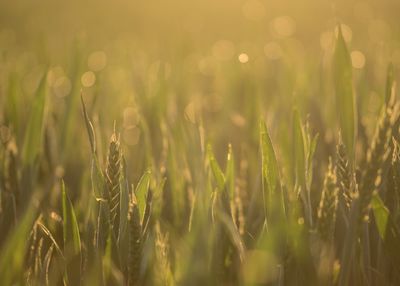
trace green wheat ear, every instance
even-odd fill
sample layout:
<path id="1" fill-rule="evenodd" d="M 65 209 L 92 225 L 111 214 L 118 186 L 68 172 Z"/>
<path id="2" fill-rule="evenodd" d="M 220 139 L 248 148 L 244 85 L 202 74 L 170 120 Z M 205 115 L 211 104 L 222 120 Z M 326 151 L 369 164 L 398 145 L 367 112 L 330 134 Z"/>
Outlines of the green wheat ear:
<path id="1" fill-rule="evenodd" d="M 318 212 L 318 219 L 317 228 L 322 240 L 326 242 L 332 241 L 334 232 L 336 217 L 336 213 L 338 197 L 338 188 L 336 182 L 336 178 L 335 171 L 333 168 L 331 160 L 330 159 L 328 169 L 325 176 L 324 185 L 319 207 Z"/>
<path id="2" fill-rule="evenodd" d="M 371 200 L 373 195 L 373 192 L 377 190 L 381 184 L 382 180 L 382 169 L 384 164 L 388 157 L 391 148 L 389 144 L 392 135 L 393 125 L 398 116 L 398 106 L 389 105 L 384 108 L 383 114 L 382 112 L 375 135 L 367 154 L 367 162 L 366 167 L 360 187 L 359 193 L 360 197 L 360 205 L 359 222 L 361 226 L 363 221 L 368 221 Z"/>
<path id="3" fill-rule="evenodd" d="M 336 148 L 336 167 L 337 185 L 339 189 L 340 196 L 344 201 L 348 211 L 351 205 L 353 194 L 352 196 L 353 190 L 352 186 L 354 182 L 354 176 L 350 164 L 347 154 L 346 149 L 340 137 L 339 142 Z"/>
<path id="4" fill-rule="evenodd" d="M 120 142 L 114 130 L 109 145 L 107 160 L 105 175 L 106 189 L 106 194 L 108 198 L 110 213 L 110 223 L 116 237 L 118 236 L 120 213 L 119 202 L 120 204 L 120 188 L 121 166 L 121 159 Z"/>

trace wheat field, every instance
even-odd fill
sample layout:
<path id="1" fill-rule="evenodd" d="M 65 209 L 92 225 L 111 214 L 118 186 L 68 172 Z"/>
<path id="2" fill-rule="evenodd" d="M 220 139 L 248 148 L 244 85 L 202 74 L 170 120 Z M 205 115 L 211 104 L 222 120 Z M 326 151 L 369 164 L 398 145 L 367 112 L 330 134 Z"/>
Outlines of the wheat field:
<path id="1" fill-rule="evenodd" d="M 400 102 L 396 84 L 399 78 L 400 54 L 399 3 L 389 0 L 347 1 L 229 0 L 213 1 L 150 0 L 143 2 L 93 0 L 64 2 L 45 0 L 35 3 L 23 0 L 0 4 L 0 285 L 191 285 L 400 285 Z"/>

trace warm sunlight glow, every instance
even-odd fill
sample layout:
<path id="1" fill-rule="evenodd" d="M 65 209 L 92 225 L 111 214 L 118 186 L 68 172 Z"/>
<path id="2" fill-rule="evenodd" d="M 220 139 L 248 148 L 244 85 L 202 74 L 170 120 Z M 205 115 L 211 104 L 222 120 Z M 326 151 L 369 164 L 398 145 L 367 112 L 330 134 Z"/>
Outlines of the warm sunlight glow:
<path id="1" fill-rule="evenodd" d="M 249 57 L 246 53 L 242 53 L 240 54 L 239 54 L 238 58 L 239 62 L 243 63 L 247 63 L 249 61 Z"/>
<path id="2" fill-rule="evenodd" d="M 400 0 L 144 0 L 63 0 L 0 0 L 0 285 L 129 286 L 151 286 L 204 285 L 217 286 L 272 285 L 289 286 L 400 285 L 400 93 L 397 87 L 400 77 Z"/>

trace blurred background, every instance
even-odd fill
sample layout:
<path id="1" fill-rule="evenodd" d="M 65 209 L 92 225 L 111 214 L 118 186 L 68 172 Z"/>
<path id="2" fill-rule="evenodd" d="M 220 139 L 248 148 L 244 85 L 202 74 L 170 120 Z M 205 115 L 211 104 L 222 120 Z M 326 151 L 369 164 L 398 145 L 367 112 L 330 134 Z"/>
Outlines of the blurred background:
<path id="1" fill-rule="evenodd" d="M 272 41 L 279 42 L 289 39 L 297 40 L 301 49 L 312 52 L 319 51 L 327 45 L 327 34 L 338 21 L 348 25 L 349 29 L 348 33 L 355 48 L 367 51 L 369 46 L 385 42 L 388 48 L 396 48 L 394 35 L 398 34 L 397 12 L 400 5 L 397 0 L 335 1 L 321 1 L 313 0 L 291 1 L 286 0 L 278 1 L 271 0 L 265 1 L 252 0 L 246 1 L 177 1 L 132 1 L 118 0 L 111 3 L 105 0 L 71 1 L 16 1 L 1 1 L 0 20 L 2 31 L 2 44 L 17 44 L 32 48 L 43 45 L 53 52 L 57 50 L 61 53 L 68 47 L 72 39 L 83 38 L 95 48 L 104 49 L 110 48 L 117 41 L 125 40 L 137 47 L 144 49 L 148 52 L 159 53 L 169 57 L 177 53 L 182 56 L 196 52 L 207 54 L 218 47 L 217 43 L 222 40 L 228 41 L 234 54 L 245 51 L 252 53 L 253 60 L 261 55 L 265 45 Z"/>
<path id="2" fill-rule="evenodd" d="M 253 277 L 271 275 L 264 280 L 291 279 L 313 285 L 301 277 L 309 275 L 303 270 L 317 266 L 307 251 L 320 252 L 303 229 L 304 217 L 300 215 L 297 180 L 300 174 L 307 183 L 310 217 L 316 217 L 328 163 L 335 155 L 339 132 L 338 113 L 347 103 L 336 104 L 332 75 L 332 57 L 339 22 L 350 54 L 352 69 L 347 69 L 347 52 L 343 52 L 338 65 L 352 73 L 357 105 L 356 166 L 366 166 L 366 154 L 385 100 L 389 65 L 393 63 L 395 80 L 399 80 L 400 52 L 400 0 L 353 1 L 349 0 L 147 0 L 143 1 L 69 0 L 0 0 L 0 185 L 6 192 L 0 193 L 0 206 L 11 214 L 0 216 L 0 247 L 13 223 L 11 218 L 23 213 L 25 204 L 39 205 L 40 217 L 61 242 L 63 234 L 60 179 L 63 179 L 76 212 L 85 247 L 91 250 L 95 231 L 101 234 L 93 191 L 101 189 L 103 180 L 95 166 L 105 172 L 110 138 L 115 130 L 120 138 L 126 186 L 137 186 L 141 176 L 151 169 L 150 189 L 154 190 L 155 222 L 160 216 L 163 236 L 171 238 L 171 244 L 165 244 L 177 258 L 159 259 L 164 266 L 171 262 L 174 272 L 154 270 L 162 274 L 174 273 L 178 282 L 198 280 L 200 285 L 211 285 L 192 275 L 205 275 L 211 255 L 209 219 L 216 190 L 205 145 L 210 143 L 216 158 L 230 180 L 231 203 L 237 204 L 237 215 L 244 243 L 250 250 L 258 241 L 258 235 L 265 226 L 264 182 L 261 165 L 260 138 L 260 118 L 265 121 L 275 150 L 282 187 L 294 209 L 288 236 L 294 242 L 290 244 L 300 258 L 294 272 L 273 268 L 277 260 L 269 254 L 260 260 L 256 257 L 245 273 L 260 269 Z M 96 136 L 98 165 L 91 165 L 92 155 L 82 111 L 81 93 Z M 364 268 L 378 277 L 388 277 L 383 258 L 371 253 L 378 266 Z M 282 242 L 280 228 L 267 247 L 275 253 Z M 338 244 L 344 241 L 345 224 L 338 220 Z M 0 262 L 0 273 L 9 273 L 6 254 Z M 371 167 L 377 179 L 368 177 L 372 185 L 381 182 L 380 172 Z M 314 158 L 309 144 L 319 134 Z M 93 261 L 93 277 L 98 277 L 96 257 Z M 41 243 L 34 262 L 41 261 Z M 195 231 L 186 232 L 193 219 Z M 24 244 L 27 236 L 16 234 Z M 163 249 L 153 252 L 166 256 Z M 221 255 L 223 265 L 229 259 Z M 397 260 L 400 256 L 389 250 Z M 392 249 L 398 249 L 397 239 Z M 121 253 L 127 254 L 126 248 L 121 248 Z M 11 199 L 1 201 L 7 194 Z M 23 277 L 18 270 L 15 277 Z M 377 243 L 377 254 L 382 245 Z"/>
<path id="3" fill-rule="evenodd" d="M 336 123 L 330 69 L 336 23 L 342 23 L 344 36 L 350 50 L 354 73 L 354 81 L 362 127 L 360 136 L 370 137 L 383 100 L 387 65 L 391 60 L 395 66 L 400 66 L 400 47 L 398 14 L 400 2 L 395 0 L 347 1 L 304 0 L 300 1 L 276 0 L 160 1 L 93 0 L 83 1 L 0 1 L 0 101 L 6 105 L 11 89 L 24 104 L 18 104 L 17 116 L 19 123 L 15 123 L 12 132 L 22 139 L 31 101 L 44 70 L 48 70 L 47 79 L 49 93 L 47 122 L 51 122 L 47 132 L 54 132 L 59 141 L 54 149 L 57 164 L 65 165 L 63 158 L 74 152 L 82 152 L 85 157 L 88 151 L 72 151 L 73 142 L 78 135 L 85 140 L 79 105 L 79 93 L 82 88 L 91 113 L 98 122 L 99 139 L 105 151 L 115 120 L 125 146 L 136 160 L 143 152 L 137 146 L 145 140 L 139 118 L 145 118 L 156 159 L 160 155 L 162 147 L 161 125 L 174 126 L 183 119 L 193 123 L 201 121 L 206 131 L 207 139 L 216 144 L 217 156 L 222 157 L 230 141 L 238 154 L 245 143 L 243 138 L 258 144 L 257 122 L 260 114 L 265 116 L 275 141 L 281 143 L 281 150 L 290 149 L 291 138 L 277 130 L 289 130 L 290 124 L 288 117 L 294 105 L 299 108 L 304 119 L 309 116 L 312 129 L 322 137 L 322 148 L 333 146 Z M 136 177 L 148 162 L 144 161 L 137 168 Z M 10 127 L 3 115 L 3 131 Z"/>

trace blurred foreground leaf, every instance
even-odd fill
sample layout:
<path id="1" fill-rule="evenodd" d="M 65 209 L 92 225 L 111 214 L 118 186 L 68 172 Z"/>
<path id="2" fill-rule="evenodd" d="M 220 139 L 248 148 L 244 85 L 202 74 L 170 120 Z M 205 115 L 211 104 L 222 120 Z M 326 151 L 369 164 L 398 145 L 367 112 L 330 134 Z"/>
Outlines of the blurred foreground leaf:
<path id="1" fill-rule="evenodd" d="M 35 159 L 39 153 L 41 149 L 43 136 L 43 130 L 45 110 L 47 82 L 46 71 L 41 79 L 33 100 L 30 116 L 28 122 L 26 129 L 23 148 L 23 161 L 25 166 L 32 165 Z"/>
<path id="2" fill-rule="evenodd" d="M 25 282 L 23 272 L 23 265 L 25 261 L 25 256 L 28 244 L 27 238 L 32 227 L 34 219 L 34 212 L 32 207 L 27 210 L 17 226 L 8 238 L 3 247 L 1 251 L 0 262 L 0 285 L 8 286 L 9 285 L 22 285 L 23 282 Z"/>

